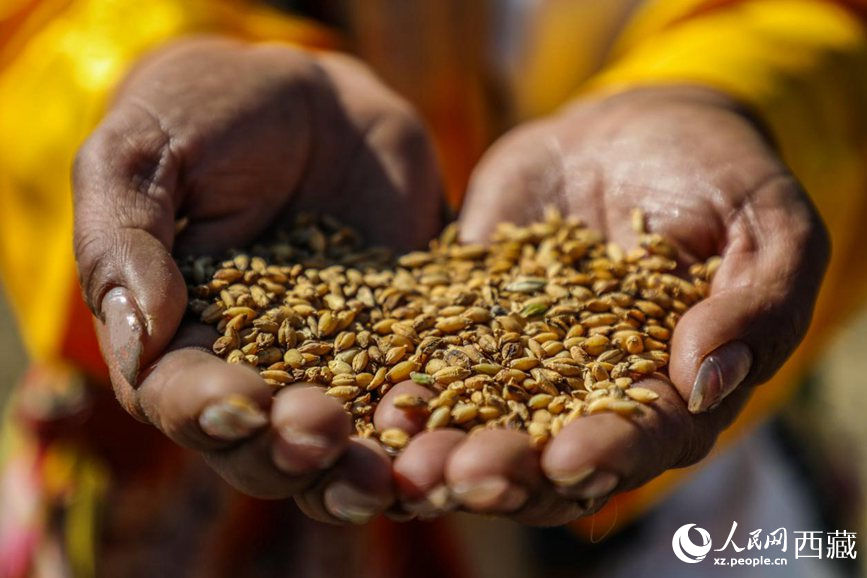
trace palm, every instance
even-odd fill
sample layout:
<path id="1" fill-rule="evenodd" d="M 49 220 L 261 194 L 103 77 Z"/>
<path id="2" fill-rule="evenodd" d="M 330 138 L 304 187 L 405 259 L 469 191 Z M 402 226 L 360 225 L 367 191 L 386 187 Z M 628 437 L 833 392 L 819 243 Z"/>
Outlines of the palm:
<path id="1" fill-rule="evenodd" d="M 86 299 L 103 322 L 96 325 L 119 401 L 130 413 L 154 425 L 179 444 L 198 450 L 221 476 L 249 495 L 276 498 L 305 494 L 306 509 L 321 519 L 358 519 L 358 508 L 325 507 L 322 501 L 348 484 L 371 494 L 373 513 L 392 503 L 390 461 L 380 447 L 350 437 L 350 422 L 341 405 L 318 389 L 301 384 L 283 389 L 277 397 L 257 374 L 201 351 L 214 340 L 199 323 L 183 323 L 188 291 L 173 257 L 179 254 L 212 254 L 254 243 L 301 209 L 327 212 L 361 231 L 370 242 L 405 248 L 421 245 L 440 227 L 440 189 L 433 156 L 421 126 L 405 103 L 383 86 L 364 67 L 341 56 L 311 54 L 275 45 L 250 45 L 225 40 L 195 39 L 172 44 L 146 60 L 127 78 L 105 119 L 81 150 L 75 172 L 76 252 Z M 178 233 L 177 219 L 185 223 Z"/>
<path id="2" fill-rule="evenodd" d="M 552 204 L 600 229 L 610 240 L 629 246 L 636 241 L 630 218 L 632 210 L 640 207 L 648 217 L 648 227 L 678 244 L 683 260 L 703 259 L 723 251 L 726 241 L 725 225 L 760 184 L 775 176 L 782 176 L 784 169 L 752 127 L 731 112 L 710 110 L 698 117 L 701 104 L 685 108 L 682 103 L 660 101 L 657 112 L 649 115 L 646 108 L 631 107 L 626 96 L 621 100 L 584 103 L 552 119 L 528 127 L 507 137 L 487 163 L 505 164 L 508 156 L 519 166 L 496 182 L 499 177 L 483 164 L 462 218 L 464 235 L 471 238 L 485 236 L 500 220 L 527 221 L 539 218 L 545 205 Z"/>
<path id="3" fill-rule="evenodd" d="M 188 226 L 178 241 L 182 251 L 201 254 L 250 244 L 291 213 L 301 210 L 325 211 L 337 215 L 369 236 L 372 242 L 415 247 L 435 234 L 439 223 L 440 184 L 423 129 L 403 103 L 376 82 L 371 75 L 339 57 L 324 57 L 316 62 L 263 48 L 249 48 L 242 52 L 230 45 L 220 50 L 219 45 L 187 55 L 182 52 L 151 60 L 129 79 L 122 94 L 128 104 L 115 115 L 126 115 L 125 121 L 132 129 L 152 131 L 154 146 L 161 147 L 159 163 L 142 162 L 136 169 L 142 182 L 155 182 L 168 189 L 178 215 L 189 218 Z"/>
<path id="4" fill-rule="evenodd" d="M 506 431 L 483 432 L 465 439 L 458 433 L 425 432 L 409 444 L 395 466 L 409 501 L 445 483 L 466 509 L 513 515 L 520 521 L 543 524 L 562 523 L 587 512 L 612 492 L 636 487 L 667 469 L 692 463 L 706 455 L 719 432 L 732 422 L 749 394 L 750 387 L 770 378 L 803 336 L 827 259 L 827 237 L 809 201 L 755 125 L 728 99 L 711 91 L 683 88 L 636 91 L 598 100 L 583 100 L 558 115 L 519 128 L 496 143 L 476 170 L 460 221 L 463 239 L 482 243 L 501 220 L 522 223 L 539 220 L 547 206 L 554 205 L 567 215 L 577 216 L 626 248 L 636 243 L 630 215 L 637 207 L 646 214 L 646 226 L 676 243 L 682 265 L 718 254 L 723 256 L 709 295 L 682 317 L 671 343 L 670 383 L 650 378 L 641 384 L 660 395 L 650 411 L 635 421 L 605 414 L 574 421 L 553 439 L 540 455 L 531 449 L 525 435 Z M 700 368 L 711 355 L 724 378 L 705 380 L 706 395 L 692 399 L 691 393 Z M 719 352 L 724 349 L 738 354 L 724 359 Z"/>

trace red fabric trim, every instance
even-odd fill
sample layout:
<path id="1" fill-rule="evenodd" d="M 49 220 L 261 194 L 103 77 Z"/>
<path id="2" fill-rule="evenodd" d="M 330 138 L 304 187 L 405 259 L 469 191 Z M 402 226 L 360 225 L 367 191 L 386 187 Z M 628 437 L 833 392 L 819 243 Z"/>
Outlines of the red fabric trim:
<path id="1" fill-rule="evenodd" d="M 372 567 L 377 569 L 377 578 L 472 578 L 469 566 L 449 525 L 448 519 L 438 519 L 428 522 L 414 521 L 399 523 L 380 517 L 372 523 L 373 540 Z"/>

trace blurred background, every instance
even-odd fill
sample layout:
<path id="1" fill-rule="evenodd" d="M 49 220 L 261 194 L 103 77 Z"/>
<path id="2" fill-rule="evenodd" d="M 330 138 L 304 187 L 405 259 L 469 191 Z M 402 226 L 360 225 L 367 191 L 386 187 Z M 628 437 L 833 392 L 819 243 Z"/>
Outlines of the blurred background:
<path id="1" fill-rule="evenodd" d="M 16 329 L 15 322 L 5 298 L 0 295 L 0 408 L 4 407 L 7 396 L 25 369 L 27 360 Z M 3 414 L 2 408 L 0 414 Z"/>
<path id="2" fill-rule="evenodd" d="M 809 103 L 809 110 L 773 106 L 768 111 L 780 113 L 789 141 L 819 143 L 796 158 L 808 167 L 807 190 L 843 191 L 864 164 L 863 149 L 824 133 L 823 119 L 845 136 L 867 126 L 845 116 L 862 102 L 849 97 L 858 76 L 852 73 L 854 58 L 864 57 L 861 19 L 867 17 L 867 0 L 801 1 L 748 1 L 533 0 L 409 2 L 398 0 L 264 0 L 269 4 L 302 13 L 347 32 L 353 46 L 395 89 L 417 105 L 433 128 L 452 202 L 456 204 L 475 161 L 493 137 L 515 123 L 552 111 L 597 71 L 618 42 L 637 42 L 635 67 L 623 69 L 637 74 L 676 63 L 687 68 L 668 71 L 674 78 L 703 71 L 713 80 L 740 81 L 755 72 L 759 88 L 778 79 L 757 65 L 767 62 L 789 65 L 786 87 Z M 115 19 L 81 9 L 81 23 L 69 17 L 40 38 L 38 48 L 25 53 L 7 85 L 24 90 L 9 92 L 0 113 L 0 126 L 12 126 L 33 139 L 32 146 L 23 146 L 22 139 L 6 138 L 0 161 L 9 161 L 28 185 L 21 213 L 38 215 L 43 223 L 71 223 L 68 204 L 46 202 L 69 184 L 67 170 L 47 171 L 44 167 L 68 167 L 77 145 L 100 116 L 102 101 L 137 52 L 172 29 L 159 19 L 175 12 L 160 8 L 198 6 L 198 2 L 138 3 L 106 0 L 102 2 L 56 2 L 62 4 L 104 7 Z M 790 434 L 786 452 L 802 464 L 798 476 L 810 486 L 831 529 L 858 531 L 860 547 L 867 533 L 867 512 L 863 500 L 867 474 L 867 310 L 849 317 L 780 419 Z M 10 249 L 5 256 L 24 272 L 17 295 L 26 297 L 37 319 L 51 318 L 65 308 L 65 292 L 74 279 L 68 236 L 58 227 L 32 227 L 28 238 L 4 221 L 7 247 L 38 247 L 40 257 L 55 249 L 54 268 Z M 841 199 L 829 194 L 824 204 L 843 243 L 836 245 L 833 302 L 842 309 L 857 298 L 865 268 L 858 235 L 863 224 L 860 199 Z M 248 35 L 297 35 L 302 43 L 327 47 L 336 43 L 331 33 L 292 26 L 285 28 L 263 18 L 237 19 L 232 12 L 204 12 L 183 26 Z M 6 300 L 0 294 L 0 412 L 28 362 Z M 491 521 L 477 517 L 459 526 L 487 543 L 475 551 L 490 552 L 495 559 L 484 561 L 480 578 L 528 575 L 511 567 L 518 545 L 483 526 Z M 667 43 L 649 33 L 669 17 L 688 30 Z M 728 46 L 744 47 L 743 62 L 702 71 L 710 51 L 725 65 L 733 52 Z M 645 6 L 649 24 L 618 41 L 633 14 Z M 37 6 L 38 0 L 0 0 L 0 25 L 16 6 Z M 89 320 L 73 316 L 64 345 L 74 344 Z M 718 20 L 698 9 L 679 15 L 675 12 L 693 6 L 719 10 Z M 747 5 L 734 19 L 722 6 Z M 661 47 L 679 51 L 676 58 L 653 52 Z M 425 82 L 420 82 L 418 62 L 425 63 Z M 498 7 L 488 15 L 482 8 L 489 3 Z M 660 26 L 661 36 L 678 26 Z M 654 59 L 656 66 L 644 66 L 642 58 Z M 1 165 L 0 179 L 13 172 Z M 758 38 L 754 46 L 740 38 Z M 131 31 L 119 24 L 135 23 Z M 415 17 L 424 25 L 411 26 Z"/>

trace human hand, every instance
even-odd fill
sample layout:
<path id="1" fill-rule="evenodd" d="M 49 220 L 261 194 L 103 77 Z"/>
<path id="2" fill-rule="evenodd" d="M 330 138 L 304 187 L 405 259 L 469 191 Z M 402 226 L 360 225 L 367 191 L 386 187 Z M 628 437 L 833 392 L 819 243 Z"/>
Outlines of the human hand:
<path id="1" fill-rule="evenodd" d="M 693 464 L 708 453 L 718 434 L 734 420 L 753 387 L 770 379 L 804 336 L 829 256 L 829 237 L 808 198 L 755 123 L 726 96 L 701 88 L 674 87 L 639 90 L 577 103 L 557 115 L 517 128 L 494 145 L 476 170 L 460 220 L 464 240 L 482 243 L 500 221 L 527 223 L 539 220 L 546 205 L 556 205 L 564 214 L 579 217 L 624 248 L 636 245 L 630 215 L 635 208 L 643 209 L 650 232 L 659 233 L 676 244 L 683 267 L 719 254 L 722 258 L 708 297 L 684 314 L 671 339 L 670 382 L 647 378 L 640 385 L 656 392 L 660 398 L 633 419 L 606 412 L 570 422 L 541 452 L 532 448 L 527 433 L 488 429 L 470 437 L 456 430 L 425 432 L 415 437 L 394 464 L 400 497 L 416 514 L 433 515 L 456 505 L 470 511 L 506 515 L 528 524 L 559 525 L 598 509 L 612 493 L 631 489 L 669 469 Z M 407 431 L 419 432 L 423 425 L 404 415 Z M 395 420 L 387 397 L 377 413 Z"/>
<path id="2" fill-rule="evenodd" d="M 214 330 L 183 319 L 187 303 L 187 288 L 171 254 L 212 254 L 249 244 L 300 210 L 326 211 L 365 234 L 369 241 L 406 249 L 423 244 L 440 229 L 441 196 L 433 155 L 422 126 L 405 103 L 379 83 L 367 69 L 347 57 L 309 53 L 277 45 L 249 45 L 220 39 L 197 39 L 172 44 L 142 62 L 125 81 L 101 124 L 81 149 L 74 169 L 75 251 L 85 300 L 99 320 L 97 330 L 118 399 L 130 414 L 157 427 L 178 444 L 199 451 L 221 476 L 247 494 L 274 499 L 298 494 L 300 507 L 318 519 L 357 519 L 385 508 L 393 501 L 390 460 L 376 443 L 350 438 L 351 422 L 339 403 L 312 386 L 290 386 L 272 398 L 271 388 L 253 371 L 240 365 L 229 365 L 209 352 Z M 187 222 L 182 231 L 175 228 L 181 217 Z"/>

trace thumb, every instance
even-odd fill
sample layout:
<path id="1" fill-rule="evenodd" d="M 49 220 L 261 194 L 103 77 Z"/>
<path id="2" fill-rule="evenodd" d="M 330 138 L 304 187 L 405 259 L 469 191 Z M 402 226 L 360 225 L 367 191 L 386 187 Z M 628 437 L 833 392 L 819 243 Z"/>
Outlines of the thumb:
<path id="1" fill-rule="evenodd" d="M 140 366 L 154 359 L 176 332 L 186 306 L 186 290 L 183 278 L 170 254 L 175 232 L 175 195 L 179 169 L 169 138 L 156 119 L 142 108 L 126 106 L 112 112 L 79 151 L 73 171 L 74 206 L 74 250 L 85 301 L 101 323 L 98 333 L 119 397 L 129 412 L 137 413 L 131 401 Z"/>
<path id="2" fill-rule="evenodd" d="M 727 223 L 727 245 L 712 283 L 710 295 L 685 313 L 673 334 L 670 373 L 672 380 L 693 413 L 703 412 L 716 406 L 736 388 L 742 385 L 755 385 L 768 381 L 791 355 L 806 333 L 830 253 L 830 244 L 827 232 L 805 194 L 791 176 L 785 175 L 772 178 L 747 198 Z"/>

